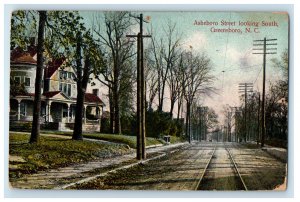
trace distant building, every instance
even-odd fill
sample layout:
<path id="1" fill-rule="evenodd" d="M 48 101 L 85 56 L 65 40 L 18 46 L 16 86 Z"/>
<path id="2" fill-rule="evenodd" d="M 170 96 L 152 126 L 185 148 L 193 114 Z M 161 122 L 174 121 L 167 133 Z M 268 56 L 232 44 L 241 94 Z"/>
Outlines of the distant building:
<path id="1" fill-rule="evenodd" d="M 75 79 L 75 73 L 72 67 L 62 67 L 64 63 L 65 59 L 57 59 L 49 62 L 44 66 L 43 79 L 41 111 L 40 119 L 43 127 L 53 130 L 72 130 L 74 125 L 75 117 L 77 89 Z M 16 83 L 24 86 L 26 92 L 21 92 L 10 96 L 10 120 L 11 124 L 18 122 L 31 122 L 33 117 L 33 104 L 35 89 L 34 84 L 35 86 L 36 67 L 37 63 L 36 58 L 36 48 L 33 46 L 29 46 L 26 52 L 19 48 L 14 49 L 11 53 L 10 66 L 10 77 Z M 85 98 L 83 116 L 83 131 L 100 131 L 101 118 L 104 104 L 99 97 L 99 89 L 92 89 L 92 93 L 86 93 Z"/>

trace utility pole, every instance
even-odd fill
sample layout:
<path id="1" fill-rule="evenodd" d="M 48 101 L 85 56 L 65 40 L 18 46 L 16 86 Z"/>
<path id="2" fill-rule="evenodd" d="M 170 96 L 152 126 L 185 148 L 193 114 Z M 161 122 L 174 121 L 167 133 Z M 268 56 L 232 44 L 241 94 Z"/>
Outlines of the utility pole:
<path id="1" fill-rule="evenodd" d="M 199 130 L 200 128 L 199 136 L 200 142 L 202 139 L 202 107 L 199 107 L 199 113 L 200 125 Z"/>
<path id="2" fill-rule="evenodd" d="M 273 41 L 277 41 L 277 39 L 266 39 L 266 37 L 265 36 L 263 40 L 256 40 L 252 41 L 254 42 L 253 46 L 261 46 L 264 48 L 257 48 L 252 50 L 257 51 L 263 51 L 261 52 L 255 52 L 252 54 L 262 54 L 263 56 L 263 84 L 262 103 L 262 121 L 261 126 L 262 130 L 261 140 L 261 147 L 263 147 L 264 146 L 266 129 L 265 120 L 265 87 L 266 69 L 266 55 L 269 54 L 277 54 L 277 48 L 267 48 L 267 46 L 272 46 L 270 47 L 277 45 L 277 43 L 272 43 Z M 266 43 L 269 42 L 271 43 Z M 270 51 L 272 52 L 267 52 Z"/>
<path id="3" fill-rule="evenodd" d="M 235 119 L 234 121 L 235 131 L 235 138 L 234 138 L 236 142 L 237 131 L 236 133 L 237 129 L 237 125 L 236 116 L 236 112 L 238 111 L 238 107 L 230 107 L 231 111 L 229 112 L 228 111 L 228 116 L 229 114 L 230 113 L 230 142 L 234 140 L 232 140 L 233 138 L 232 139 L 231 129 L 232 127 L 231 122 L 234 114 Z"/>
<path id="4" fill-rule="evenodd" d="M 239 114 L 242 112 L 237 108 L 239 107 L 235 107 L 235 116 L 234 114 L 235 118 L 235 142 L 239 142 L 238 140 L 238 136 L 240 136 L 240 125 L 238 120 Z"/>
<path id="5" fill-rule="evenodd" d="M 130 17 L 133 17 L 139 20 L 140 26 L 140 32 L 136 35 L 126 35 L 126 37 L 137 37 L 137 120 L 138 124 L 137 143 L 137 157 L 135 157 L 139 160 L 144 159 L 146 159 L 146 154 L 145 150 L 146 144 L 146 134 L 145 117 L 146 109 L 145 111 L 146 103 L 146 90 L 144 70 L 143 61 L 143 38 L 146 37 L 151 37 L 151 35 L 143 35 L 143 22 L 148 22 L 143 20 L 143 14 L 140 14 L 140 16 L 136 16 L 130 15 Z"/>
<path id="6" fill-rule="evenodd" d="M 258 105 L 257 118 L 257 122 L 258 120 L 257 125 L 257 138 L 256 136 L 257 140 L 257 145 L 259 145 L 260 133 L 260 112 L 259 114 L 260 110 L 260 103 L 261 105 L 260 100 L 260 94 L 258 91 Z"/>
<path id="7" fill-rule="evenodd" d="M 233 107 L 230 107 L 230 111 L 231 110 L 230 112 L 228 108 L 228 124 L 227 122 L 228 126 L 228 130 L 227 141 L 229 142 L 233 141 L 231 139 L 231 126 L 232 128 L 231 122 Z"/>
<path id="8" fill-rule="evenodd" d="M 202 106 L 204 107 L 199 107 L 200 117 L 200 140 L 203 139 L 201 140 L 205 140 L 207 139 L 206 134 L 206 119 L 208 108 L 207 106 Z"/>
<path id="9" fill-rule="evenodd" d="M 253 83 L 239 83 L 239 92 L 243 94 L 240 95 L 244 95 L 245 102 L 244 119 L 244 131 L 245 129 L 244 136 L 244 141 L 246 142 L 248 140 L 248 136 L 247 119 L 247 95 L 248 93 L 252 93 L 253 91 Z"/>

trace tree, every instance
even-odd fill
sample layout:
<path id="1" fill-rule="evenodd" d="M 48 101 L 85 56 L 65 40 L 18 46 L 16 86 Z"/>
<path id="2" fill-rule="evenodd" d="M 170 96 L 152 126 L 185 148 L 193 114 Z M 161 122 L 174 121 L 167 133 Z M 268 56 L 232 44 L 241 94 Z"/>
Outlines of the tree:
<path id="1" fill-rule="evenodd" d="M 184 84 L 183 80 L 182 67 L 182 57 L 179 57 L 179 60 L 173 61 L 171 64 L 170 72 L 168 78 L 167 77 L 167 82 L 170 94 L 170 116 L 173 117 L 173 112 L 175 104 L 175 103 L 179 98 L 180 100 L 180 95 L 182 88 L 182 87 Z M 180 107 L 178 107 L 178 115 L 179 113 Z M 181 104 L 182 103 L 178 104 L 181 105 Z"/>
<path id="2" fill-rule="evenodd" d="M 22 83 L 20 84 L 19 82 L 15 81 L 13 77 L 10 77 L 10 96 L 11 96 L 15 97 L 16 95 L 25 94 L 27 93 L 24 83 Z"/>
<path id="3" fill-rule="evenodd" d="M 157 94 L 158 90 L 158 78 L 155 67 L 155 62 L 149 56 L 151 52 L 151 50 L 147 49 L 149 50 L 145 50 L 145 76 L 146 86 L 147 91 L 146 95 L 148 95 L 147 104 L 149 110 L 153 110 L 153 102 Z"/>
<path id="4" fill-rule="evenodd" d="M 41 102 L 41 96 L 42 80 L 44 61 L 43 55 L 44 51 L 44 36 L 45 26 L 47 18 L 47 12 L 45 11 L 39 11 L 39 19 L 38 32 L 37 53 L 37 60 L 36 75 L 35 88 L 35 92 L 33 108 L 33 117 L 31 134 L 29 142 L 32 143 L 37 143 L 39 138 L 40 132 L 40 122 Z"/>
<path id="5" fill-rule="evenodd" d="M 46 24 L 52 28 L 49 39 L 47 44 L 52 55 L 57 55 L 66 58 L 65 66 L 71 66 L 74 70 L 76 72 L 75 79 L 77 86 L 76 108 L 74 128 L 72 139 L 75 140 L 82 140 L 82 124 L 85 94 L 88 82 L 91 80 L 90 75 L 92 74 L 97 75 L 98 72 L 101 72 L 105 65 L 105 63 L 101 49 L 95 42 L 90 29 L 87 29 L 82 21 L 83 20 L 78 12 L 60 11 L 56 11 L 52 13 L 53 21 Z M 53 40 L 57 40 L 57 43 L 52 43 Z M 61 28 L 58 32 L 57 28 Z"/>
<path id="6" fill-rule="evenodd" d="M 130 58 L 134 56 L 133 49 L 133 44 L 127 39 L 125 35 L 130 29 L 133 24 L 129 15 L 129 12 L 106 12 L 104 15 L 104 26 L 105 28 L 102 32 L 100 24 L 94 30 L 98 38 L 99 45 L 102 47 L 105 52 L 107 58 L 108 64 L 105 70 L 101 72 L 101 76 L 105 79 L 102 79 L 99 75 L 98 80 L 108 87 L 109 91 L 110 120 L 110 129 L 111 133 L 121 134 L 121 130 L 120 101 L 122 98 L 127 99 L 129 94 L 126 94 L 126 90 L 131 89 L 130 85 L 125 84 L 124 81 L 132 82 L 132 74 L 124 73 L 124 71 L 128 71 L 128 68 L 132 68 L 131 66 L 127 65 Z M 123 85 L 129 87 L 127 88 L 121 87 L 121 81 Z M 98 15 L 98 21 L 101 21 Z"/>
<path id="7" fill-rule="evenodd" d="M 189 138 L 189 142 L 191 142 L 191 136 L 190 132 L 191 124 L 191 107 L 194 100 L 196 96 L 200 96 L 202 94 L 209 94 L 214 91 L 212 84 L 214 77 L 210 74 L 212 69 L 211 62 L 209 58 L 205 54 L 192 56 L 192 52 L 186 52 L 183 56 L 185 61 L 184 76 L 186 78 L 184 87 L 183 92 L 184 98 L 186 102 L 186 133 Z"/>
<path id="8" fill-rule="evenodd" d="M 207 128 L 212 129 L 216 128 L 217 127 L 219 122 L 218 120 L 218 116 L 214 110 L 215 109 L 209 108 L 207 114 Z"/>
<path id="9" fill-rule="evenodd" d="M 11 49 L 19 47 L 23 50 L 27 48 L 31 37 L 36 34 L 38 35 L 37 48 L 37 64 L 36 71 L 35 92 L 33 112 L 33 117 L 31 134 L 29 142 L 32 143 L 37 143 L 39 139 L 40 129 L 40 122 L 39 117 L 41 109 L 41 94 L 42 78 L 44 62 L 44 56 L 43 58 L 44 48 L 44 38 L 45 26 L 47 19 L 47 11 L 30 12 L 32 11 L 17 11 L 13 12 L 11 20 Z"/>
<path id="10" fill-rule="evenodd" d="M 37 35 L 37 24 L 38 22 L 36 18 L 38 18 L 37 13 L 32 11 L 26 11 L 18 10 L 20 11 L 15 11 L 12 13 L 11 20 L 11 32 L 10 49 L 12 50 L 16 48 L 16 47 L 20 47 L 22 50 L 27 49 L 28 44 L 30 44 L 32 35 Z"/>
<path id="11" fill-rule="evenodd" d="M 173 82 L 174 78 L 174 71 L 170 74 L 171 68 L 176 69 L 175 64 L 178 54 L 179 49 L 180 51 L 180 38 L 176 32 L 176 24 L 172 24 L 170 20 L 167 24 L 167 29 L 163 31 L 165 32 L 165 37 L 162 37 L 158 42 L 153 36 L 152 38 L 151 49 L 153 57 L 155 62 L 155 66 L 157 73 L 157 80 L 158 106 L 158 110 L 162 112 L 165 95 L 165 91 L 168 79 L 171 88 L 171 101 L 172 103 L 170 112 L 172 113 L 176 99 L 177 93 Z"/>

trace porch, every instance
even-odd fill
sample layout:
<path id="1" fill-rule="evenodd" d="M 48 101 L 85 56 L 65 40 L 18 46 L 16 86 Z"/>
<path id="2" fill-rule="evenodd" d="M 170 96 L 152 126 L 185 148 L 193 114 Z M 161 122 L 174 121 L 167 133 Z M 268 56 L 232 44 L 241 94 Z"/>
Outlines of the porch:
<path id="1" fill-rule="evenodd" d="M 41 103 L 41 112 L 40 117 L 41 127 L 50 130 L 68 131 L 73 130 L 74 126 L 75 119 L 76 103 L 73 101 L 65 102 L 67 101 L 44 99 Z M 10 98 L 10 122 L 31 122 L 33 117 L 33 98 L 27 97 L 19 98 Z M 100 131 L 101 125 L 102 107 L 96 103 L 90 103 L 92 104 L 85 103 L 83 110 L 83 121 L 82 119 L 83 127 L 83 131 L 89 132 Z"/>

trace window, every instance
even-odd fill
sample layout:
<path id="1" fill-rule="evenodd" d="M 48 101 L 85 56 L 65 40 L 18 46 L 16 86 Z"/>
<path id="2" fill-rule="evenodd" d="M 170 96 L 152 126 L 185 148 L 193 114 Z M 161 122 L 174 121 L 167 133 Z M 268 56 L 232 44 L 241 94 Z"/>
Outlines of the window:
<path id="1" fill-rule="evenodd" d="M 94 95 L 98 96 L 99 92 L 99 89 L 93 89 L 93 95 Z"/>
<path id="2" fill-rule="evenodd" d="M 60 81 L 63 77 L 63 71 L 61 69 L 59 72 L 59 75 Z"/>
<path id="3" fill-rule="evenodd" d="M 30 86 L 30 78 L 26 77 L 25 78 L 25 86 Z"/>
<path id="4" fill-rule="evenodd" d="M 71 96 L 71 84 L 67 84 L 68 88 L 67 89 L 67 94 L 70 98 Z"/>
<path id="5" fill-rule="evenodd" d="M 71 79 L 72 79 L 72 72 L 68 72 L 68 78 Z"/>
<path id="6" fill-rule="evenodd" d="M 59 90 L 66 95 L 70 97 L 72 93 L 72 88 L 71 90 L 72 86 L 71 84 L 64 83 L 60 83 L 59 86 Z"/>
<path id="7" fill-rule="evenodd" d="M 14 78 L 16 85 L 20 85 L 21 83 L 21 77 L 19 76 L 15 76 Z"/>
<path id="8" fill-rule="evenodd" d="M 63 91 L 66 95 L 67 93 L 67 86 L 64 82 L 63 87 Z"/>

